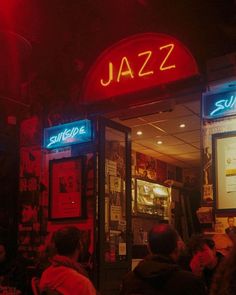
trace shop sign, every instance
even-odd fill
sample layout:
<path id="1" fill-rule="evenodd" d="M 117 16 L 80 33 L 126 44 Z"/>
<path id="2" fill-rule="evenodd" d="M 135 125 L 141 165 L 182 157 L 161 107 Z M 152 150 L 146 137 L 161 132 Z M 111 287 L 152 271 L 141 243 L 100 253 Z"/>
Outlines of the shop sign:
<path id="1" fill-rule="evenodd" d="M 49 149 L 53 149 L 70 145 L 74 144 L 78 144 L 91 141 L 92 139 L 92 134 L 91 121 L 86 119 L 87 120 L 81 120 L 66 124 L 54 126 L 54 127 L 44 129 L 44 148 Z"/>
<path id="2" fill-rule="evenodd" d="M 202 110 L 203 114 L 203 118 L 210 119 L 218 118 L 236 114 L 236 90 L 232 91 L 230 91 L 214 94 L 209 95 L 205 94 L 203 95 Z"/>
<path id="3" fill-rule="evenodd" d="M 133 36 L 117 43 L 113 46 L 105 51 L 97 60 L 86 78 L 83 90 L 83 95 L 84 103 L 92 103 L 102 101 L 112 97 L 122 96 L 128 94 L 155 87 L 159 85 L 163 85 L 199 75 L 198 67 L 193 57 L 186 47 L 179 41 L 174 38 L 167 35 L 154 33 L 147 33 Z"/>

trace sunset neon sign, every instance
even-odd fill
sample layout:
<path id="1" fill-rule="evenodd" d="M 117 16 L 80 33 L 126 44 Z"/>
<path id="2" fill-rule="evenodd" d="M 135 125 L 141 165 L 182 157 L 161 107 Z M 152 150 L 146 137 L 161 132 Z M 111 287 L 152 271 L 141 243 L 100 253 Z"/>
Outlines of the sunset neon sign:
<path id="1" fill-rule="evenodd" d="M 186 47 L 177 40 L 167 35 L 152 33 L 154 34 L 143 34 L 137 35 L 119 42 L 107 50 L 99 57 L 90 71 L 86 79 L 83 91 L 84 103 L 98 102 L 113 97 L 125 95 L 131 93 L 185 79 L 199 75 L 198 68 L 194 59 Z"/>

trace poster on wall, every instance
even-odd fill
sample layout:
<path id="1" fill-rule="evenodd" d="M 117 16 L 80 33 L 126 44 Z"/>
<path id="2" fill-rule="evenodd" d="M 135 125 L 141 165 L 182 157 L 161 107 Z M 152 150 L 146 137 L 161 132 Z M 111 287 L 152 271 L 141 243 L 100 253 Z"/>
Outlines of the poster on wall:
<path id="1" fill-rule="evenodd" d="M 37 249 L 40 243 L 40 227 L 39 214 L 40 210 L 39 201 L 39 193 L 36 191 L 21 191 L 19 198 L 20 201 L 19 206 L 19 213 L 18 232 L 18 236 L 19 250 L 23 256 L 29 259 L 36 257 Z"/>
<path id="2" fill-rule="evenodd" d="M 202 175 L 203 191 L 202 197 L 204 203 L 213 203 L 213 169 L 214 169 L 212 161 L 213 160 L 212 149 L 212 139 L 215 134 L 226 133 L 234 131 L 235 129 L 236 120 L 232 117 L 223 118 L 219 121 L 203 121 L 202 131 L 203 137 L 202 157 L 203 161 L 203 171 Z"/>
<path id="3" fill-rule="evenodd" d="M 229 132 L 225 133 L 219 133 L 213 135 L 213 148 L 214 174 L 214 190 L 215 202 L 216 210 L 234 210 L 236 207 L 236 148 L 236 132 Z"/>
<path id="4" fill-rule="evenodd" d="M 80 218 L 84 218 L 84 196 L 83 177 L 84 161 L 83 157 L 78 157 L 74 158 L 70 158 L 50 161 L 50 182 L 49 186 L 50 190 L 49 199 L 49 218 L 52 220 L 57 219 Z"/>
<path id="5" fill-rule="evenodd" d="M 37 146 L 41 145 L 41 129 L 39 117 L 36 115 L 22 121 L 20 128 L 20 145 L 21 147 L 26 146 L 33 146 L 31 145 Z"/>

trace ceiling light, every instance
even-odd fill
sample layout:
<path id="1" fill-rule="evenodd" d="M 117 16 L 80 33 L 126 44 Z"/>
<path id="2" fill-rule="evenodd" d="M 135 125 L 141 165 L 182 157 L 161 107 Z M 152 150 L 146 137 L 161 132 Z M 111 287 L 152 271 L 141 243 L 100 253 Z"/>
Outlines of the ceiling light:
<path id="1" fill-rule="evenodd" d="M 158 142 L 157 140 L 157 144 L 160 145 L 163 143 L 160 139 Z"/>
<path id="2" fill-rule="evenodd" d="M 185 128 L 187 126 L 183 123 L 178 126 L 181 128 Z"/>
<path id="3" fill-rule="evenodd" d="M 143 134 L 141 130 L 139 130 L 139 132 L 138 130 L 136 134 L 139 136 L 141 136 Z"/>

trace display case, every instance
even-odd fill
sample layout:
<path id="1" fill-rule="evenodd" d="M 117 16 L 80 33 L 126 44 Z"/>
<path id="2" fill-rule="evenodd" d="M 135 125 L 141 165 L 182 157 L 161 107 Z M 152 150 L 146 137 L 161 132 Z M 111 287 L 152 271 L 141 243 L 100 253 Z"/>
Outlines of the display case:
<path id="1" fill-rule="evenodd" d="M 132 211 L 133 215 L 141 215 L 157 217 L 164 220 L 169 220 L 170 194 L 169 187 L 152 181 L 146 180 L 139 178 L 134 178 L 132 182 Z"/>

